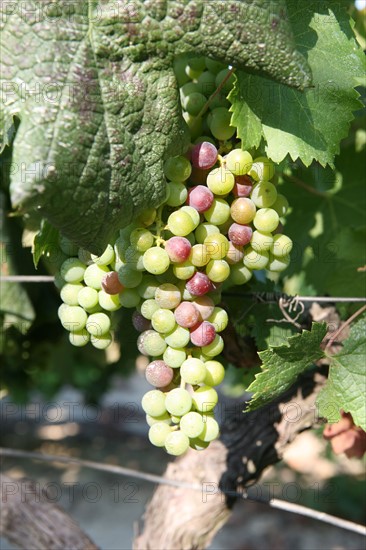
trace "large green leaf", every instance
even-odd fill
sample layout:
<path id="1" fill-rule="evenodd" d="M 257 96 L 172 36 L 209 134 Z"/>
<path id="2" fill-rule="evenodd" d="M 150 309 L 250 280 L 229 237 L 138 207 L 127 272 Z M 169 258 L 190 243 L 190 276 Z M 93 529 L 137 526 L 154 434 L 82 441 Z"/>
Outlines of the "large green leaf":
<path id="1" fill-rule="evenodd" d="M 303 2 L 288 0 L 288 10 L 298 47 L 306 56 L 313 74 L 313 87 L 309 88 L 303 93 L 274 82 L 263 77 L 238 71 L 236 88 L 230 95 L 233 124 L 238 125 L 238 133 L 242 140 L 245 148 L 258 147 L 263 136 L 267 155 L 276 162 L 280 162 L 289 154 L 293 160 L 299 158 L 308 167 L 314 159 L 324 165 L 333 163 L 334 157 L 339 151 L 339 143 L 347 134 L 353 111 L 359 109 L 362 105 L 358 99 L 359 94 L 352 88 L 358 84 L 365 71 L 365 59 L 361 48 L 355 41 L 347 13 L 338 2 L 320 2 L 313 0 Z"/>
<path id="2" fill-rule="evenodd" d="M 51 223 L 78 244 L 96 252 L 100 251 L 117 228 L 127 224 L 145 207 L 160 204 L 166 195 L 161 163 L 167 156 L 182 153 L 187 145 L 188 135 L 180 110 L 177 86 L 172 68 L 174 57 L 179 54 L 204 54 L 225 62 L 259 72 L 284 83 L 301 88 L 310 84 L 310 72 L 304 56 L 296 50 L 286 12 L 285 0 L 190 1 L 82 1 L 78 2 L 40 0 L 23 3 L 1 3 L 2 88 L 3 112 L 0 118 L 3 127 L 13 114 L 17 114 L 21 121 L 14 143 L 11 195 L 14 207 L 24 211 L 37 207 Z"/>
<path id="3" fill-rule="evenodd" d="M 320 415 L 327 418 L 328 422 L 337 422 L 340 418 L 340 409 L 351 414 L 355 424 L 366 430 L 366 403 L 365 399 L 366 383 L 366 371 L 365 367 L 366 347 L 366 317 L 364 317 L 352 326 L 349 336 L 345 341 L 341 352 L 331 357 L 331 362 L 328 381 L 325 387 L 321 392 L 317 400 Z"/>
<path id="4" fill-rule="evenodd" d="M 259 353 L 260 358 L 263 362 L 262 367 L 262 372 L 256 375 L 256 379 L 248 388 L 247 392 L 253 392 L 253 396 L 249 403 L 248 410 L 254 410 L 278 397 L 292 385 L 300 374 L 324 355 L 320 345 L 327 331 L 326 323 L 313 323 L 311 331 L 303 330 L 302 333 L 291 337 L 287 339 L 287 345 L 283 345 L 265 350 Z"/>

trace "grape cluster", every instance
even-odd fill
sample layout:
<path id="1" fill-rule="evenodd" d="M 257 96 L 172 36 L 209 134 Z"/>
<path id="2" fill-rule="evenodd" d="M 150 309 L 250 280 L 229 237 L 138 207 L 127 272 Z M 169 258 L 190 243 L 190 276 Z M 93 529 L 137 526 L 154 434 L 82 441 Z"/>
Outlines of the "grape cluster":
<path id="1" fill-rule="evenodd" d="M 218 396 L 214 387 L 223 381 L 225 369 L 217 357 L 223 351 L 224 343 L 221 334 L 228 324 L 228 314 L 219 305 L 223 287 L 246 284 L 257 270 L 279 272 L 288 267 L 292 241 L 278 229 L 288 206 L 286 198 L 278 192 L 274 166 L 270 160 L 243 149 L 236 139 L 236 129 L 230 125 L 229 103 L 225 98 L 215 97 L 209 104 L 210 110 L 202 115 L 209 96 L 229 75 L 228 69 L 211 60 L 202 58 L 188 62 L 178 78 L 181 82 L 181 98 L 185 119 L 191 131 L 192 143 L 186 155 L 167 158 L 163 167 L 166 180 L 166 200 L 158 209 L 148 209 L 129 226 L 121 230 L 99 258 L 79 248 L 62 263 L 58 277 L 63 303 L 58 310 L 61 323 L 69 332 L 70 342 L 79 347 L 90 341 L 97 348 L 104 349 L 112 342 L 111 314 L 122 306 L 135 309 L 132 319 L 134 326 L 140 333 L 137 344 L 139 352 L 151 358 L 146 370 L 146 379 L 154 388 L 143 396 L 142 405 L 150 428 L 149 439 L 155 446 L 164 447 L 171 455 L 180 455 L 190 447 L 202 449 L 218 436 L 219 427 L 213 415 Z M 72 248 L 73 244 L 64 239 L 60 246 Z M 225 93 L 232 84 L 228 78 Z"/>

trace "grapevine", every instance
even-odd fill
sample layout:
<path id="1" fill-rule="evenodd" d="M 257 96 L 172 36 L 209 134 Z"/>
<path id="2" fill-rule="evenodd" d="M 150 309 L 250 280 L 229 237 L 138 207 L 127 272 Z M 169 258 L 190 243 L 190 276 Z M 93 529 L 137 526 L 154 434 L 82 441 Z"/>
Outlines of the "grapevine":
<path id="1" fill-rule="evenodd" d="M 64 260 L 56 277 L 63 303 L 57 312 L 63 327 L 69 331 L 69 340 L 75 347 L 90 344 L 99 349 L 106 349 L 113 341 L 113 312 L 123 307 L 134 309 L 133 324 L 139 333 L 137 349 L 151 360 L 146 369 L 146 379 L 154 388 L 142 398 L 142 407 L 146 415 L 151 443 L 174 455 L 181 455 L 190 447 L 200 451 L 219 435 L 219 426 L 213 415 L 219 396 L 214 388 L 224 380 L 225 368 L 218 358 L 223 350 L 224 342 L 221 334 L 228 324 L 228 313 L 220 306 L 222 291 L 231 286 L 246 284 L 259 271 L 266 270 L 267 274 L 282 272 L 289 265 L 292 240 L 281 231 L 288 204 L 286 199 L 278 190 L 274 163 L 252 150 L 247 151 L 236 135 L 236 128 L 230 125 L 230 104 L 226 97 L 233 85 L 234 76 L 228 68 L 208 58 L 197 58 L 189 62 L 177 62 L 175 66 L 184 118 L 190 130 L 191 143 L 185 155 L 168 158 L 163 167 L 166 183 L 166 199 L 160 207 L 147 209 L 132 223 L 121 231 L 99 257 L 77 247 L 63 236 L 60 241 L 60 248 L 68 257 Z"/>

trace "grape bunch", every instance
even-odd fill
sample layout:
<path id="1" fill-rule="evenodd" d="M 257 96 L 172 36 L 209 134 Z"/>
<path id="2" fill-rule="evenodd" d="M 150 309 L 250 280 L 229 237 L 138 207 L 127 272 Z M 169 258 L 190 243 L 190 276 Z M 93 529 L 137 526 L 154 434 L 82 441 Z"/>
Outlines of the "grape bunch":
<path id="1" fill-rule="evenodd" d="M 57 279 L 63 302 L 59 309 L 60 322 L 69 332 L 70 343 L 81 347 L 89 342 L 99 349 L 104 349 L 112 342 L 113 312 L 122 307 L 135 309 L 132 318 L 135 329 L 140 332 L 137 343 L 138 351 L 151 359 L 146 369 L 146 379 L 154 387 L 141 400 L 149 427 L 149 439 L 154 445 L 165 448 L 169 454 L 180 455 L 190 447 L 198 450 L 206 448 L 218 435 L 219 427 L 213 413 L 218 397 L 215 387 L 223 381 L 225 370 L 218 358 L 225 346 L 221 333 L 228 324 L 228 314 L 220 305 L 222 289 L 247 283 L 256 271 L 265 270 L 269 273 L 281 272 L 289 265 L 292 240 L 281 232 L 281 221 L 288 207 L 287 199 L 278 192 L 274 165 L 269 159 L 243 149 L 230 122 L 227 98 L 211 97 L 214 89 L 227 79 L 223 87 L 232 86 L 228 69 L 209 59 L 201 58 L 187 62 L 184 67 L 176 67 L 185 119 L 191 131 L 192 143 L 185 155 L 168 158 L 163 167 L 166 183 L 166 199 L 158 209 L 150 208 L 120 232 L 99 257 L 77 248 L 66 239 L 61 239 L 60 248 L 72 254 L 62 263 Z"/>

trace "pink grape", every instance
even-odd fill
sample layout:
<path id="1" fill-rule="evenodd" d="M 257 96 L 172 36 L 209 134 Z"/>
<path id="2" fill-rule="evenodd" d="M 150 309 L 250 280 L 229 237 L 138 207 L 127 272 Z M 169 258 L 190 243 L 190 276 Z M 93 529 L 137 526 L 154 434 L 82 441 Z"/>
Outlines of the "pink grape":
<path id="1" fill-rule="evenodd" d="M 228 231 L 228 236 L 231 242 L 236 245 L 243 246 L 249 243 L 252 237 L 253 232 L 252 228 L 248 225 L 236 223 L 232 223 Z"/>
<path id="2" fill-rule="evenodd" d="M 165 249 L 168 255 L 171 262 L 175 263 L 179 263 L 183 262 L 187 260 L 190 254 L 191 250 L 191 245 L 187 238 L 183 237 L 175 236 L 165 241 Z"/>
<path id="3" fill-rule="evenodd" d="M 175 310 L 174 314 L 176 321 L 181 327 L 188 328 L 195 326 L 199 320 L 199 314 L 198 310 L 193 303 L 186 301 L 182 301 Z"/>
<path id="4" fill-rule="evenodd" d="M 252 181 L 248 176 L 244 175 L 242 176 L 236 176 L 235 178 L 235 182 L 234 187 L 232 191 L 235 197 L 249 197 L 250 193 L 251 193 L 253 188 Z"/>
<path id="5" fill-rule="evenodd" d="M 204 212 L 210 208 L 212 204 L 214 199 L 214 195 L 207 187 L 202 185 L 198 185 L 190 189 L 187 202 L 190 206 L 194 208 L 199 212 Z"/>
<path id="6" fill-rule="evenodd" d="M 160 360 L 155 360 L 150 363 L 147 367 L 145 372 L 146 380 L 152 385 L 158 388 L 162 388 L 169 385 L 173 379 L 174 373 L 172 368 L 167 365 L 164 361 Z"/>
<path id="7" fill-rule="evenodd" d="M 207 321 L 204 321 L 192 329 L 190 334 L 191 342 L 196 346 L 201 347 L 206 346 L 213 342 L 216 335 L 216 331 L 214 325 Z"/>
<path id="8" fill-rule="evenodd" d="M 204 320 L 208 319 L 214 310 L 215 305 L 214 304 L 213 300 L 208 296 L 199 296 L 193 301 L 194 307 L 198 310 L 200 319 Z"/>
<path id="9" fill-rule="evenodd" d="M 208 169 L 212 168 L 215 164 L 217 160 L 218 156 L 218 152 L 216 146 L 209 142 L 202 142 L 197 144 L 192 148 L 191 153 L 191 160 L 192 164 L 195 168 L 204 169 Z"/>
<path id="10" fill-rule="evenodd" d="M 186 283 L 186 289 L 194 296 L 201 296 L 215 289 L 215 287 L 206 274 L 200 272 L 196 272 Z"/>
<path id="11" fill-rule="evenodd" d="M 242 260 L 243 260 L 244 256 L 244 251 L 242 246 L 239 246 L 232 243 L 232 241 L 229 241 L 229 249 L 226 256 L 226 260 L 230 265 L 235 264 L 236 264 Z"/>
<path id="12" fill-rule="evenodd" d="M 119 294 L 124 288 L 122 284 L 120 282 L 118 278 L 118 274 L 116 271 L 112 271 L 107 273 L 103 276 L 101 283 L 102 289 L 108 294 L 112 295 Z"/>
<path id="13" fill-rule="evenodd" d="M 140 332 L 143 332 L 147 330 L 151 329 L 151 322 L 142 315 L 142 314 L 135 310 L 132 315 L 132 322 L 135 329 Z"/>

